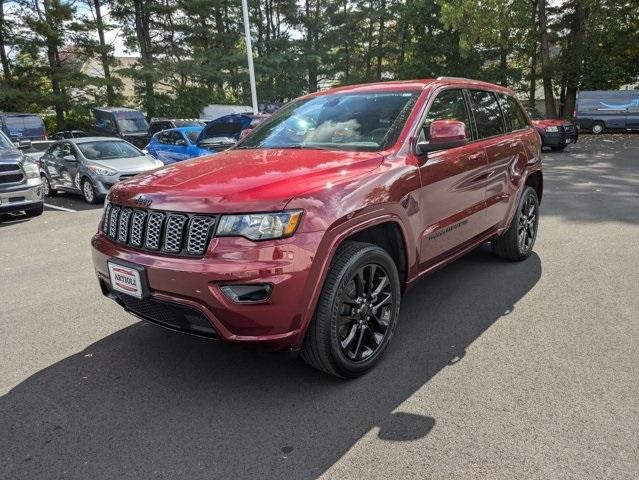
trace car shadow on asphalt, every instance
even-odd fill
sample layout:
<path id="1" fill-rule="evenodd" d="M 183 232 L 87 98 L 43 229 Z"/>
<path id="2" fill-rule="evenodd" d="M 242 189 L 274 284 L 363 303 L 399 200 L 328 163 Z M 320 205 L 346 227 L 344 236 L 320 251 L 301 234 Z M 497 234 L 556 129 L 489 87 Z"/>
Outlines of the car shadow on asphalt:
<path id="1" fill-rule="evenodd" d="M 424 415 L 401 412 L 401 404 L 443 369 L 474 360 L 465 350 L 496 321 L 506 321 L 518 302 L 541 279 L 541 259 L 535 254 L 520 264 L 497 260 L 485 246 L 417 284 L 404 298 L 398 332 L 380 365 L 366 376 L 352 381 L 338 380 L 308 368 L 301 360 L 285 361 L 280 355 L 259 353 L 169 332 L 140 322 L 115 333 L 28 378 L 0 399 L 0 478 L 48 478 L 109 479 L 116 478 L 209 478 L 314 479 L 326 471 L 371 429 L 384 442 L 407 442 L 424 437 L 437 426 L 437 419 L 428 415 L 426 400 Z"/>

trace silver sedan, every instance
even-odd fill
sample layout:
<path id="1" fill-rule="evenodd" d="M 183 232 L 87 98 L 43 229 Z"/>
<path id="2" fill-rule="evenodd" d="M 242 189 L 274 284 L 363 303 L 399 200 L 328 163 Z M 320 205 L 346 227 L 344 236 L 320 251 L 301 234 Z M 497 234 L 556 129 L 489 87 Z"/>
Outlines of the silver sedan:
<path id="1" fill-rule="evenodd" d="M 54 143 L 40 159 L 40 170 L 43 182 L 44 193 L 48 196 L 53 196 L 59 191 L 66 191 L 82 194 L 85 200 L 90 203 L 98 203 L 108 192 L 111 187 L 118 182 L 132 177 L 138 174 L 162 167 L 163 163 L 146 154 L 131 144 L 119 138 L 101 137 L 85 137 L 64 140 Z"/>

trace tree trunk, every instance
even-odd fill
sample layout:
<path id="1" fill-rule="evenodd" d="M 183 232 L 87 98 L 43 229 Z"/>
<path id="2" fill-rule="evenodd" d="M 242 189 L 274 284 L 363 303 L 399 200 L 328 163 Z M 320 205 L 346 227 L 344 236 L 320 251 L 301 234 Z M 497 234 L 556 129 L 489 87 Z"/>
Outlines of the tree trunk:
<path id="1" fill-rule="evenodd" d="M 61 68 L 58 46 L 56 42 L 57 35 L 51 34 L 46 36 L 46 44 L 47 58 L 49 66 L 49 78 L 54 96 L 53 104 L 56 116 L 56 121 L 57 129 L 61 131 L 66 129 L 65 123 L 63 99 L 64 92 L 61 83 L 59 79 L 59 75 Z M 51 0 L 45 0 L 43 3 L 45 18 L 49 21 L 52 7 Z"/>
<path id="2" fill-rule="evenodd" d="M 111 82 L 112 78 L 110 68 L 108 51 L 108 47 L 105 40 L 105 30 L 102 16 L 100 0 L 93 0 L 93 4 L 95 11 L 96 21 L 96 25 L 100 47 L 100 58 L 106 83 L 106 99 L 108 105 L 115 105 L 115 94 L 113 86 Z"/>
<path id="3" fill-rule="evenodd" d="M 0 0 L 0 58 L 2 65 L 3 78 L 8 82 L 12 81 L 11 80 L 11 70 L 9 61 L 5 51 L 6 43 L 5 37 L 6 35 L 5 28 L 4 9 L 4 0 Z"/>
<path id="4" fill-rule="evenodd" d="M 537 41 L 532 42 L 531 55 L 531 64 L 529 78 L 529 101 L 528 99 L 529 108 L 535 108 L 536 98 L 537 65 L 538 57 Z M 531 3 L 532 8 L 531 11 L 531 20 L 530 39 L 536 39 L 536 31 L 537 7 L 537 0 L 533 0 Z"/>
<path id="5" fill-rule="evenodd" d="M 154 87 L 154 81 L 151 72 L 153 65 L 153 54 L 151 49 L 150 26 L 150 14 L 145 7 L 146 3 L 145 0 L 134 0 L 135 20 L 135 29 L 140 51 L 140 59 L 143 69 L 144 93 L 144 107 L 149 118 L 155 116 Z"/>
<path id="6" fill-rule="evenodd" d="M 501 85 L 507 87 L 508 85 L 508 63 L 507 63 L 509 31 L 506 27 L 500 31 L 499 61 L 499 81 Z"/>
<path id="7" fill-rule="evenodd" d="M 566 82 L 565 96 L 562 114 L 563 118 L 571 118 L 575 109 L 577 92 L 582 73 L 585 56 L 586 28 L 587 12 L 582 2 L 577 0 L 575 7 L 575 16 L 572 30 L 570 35 L 572 39 L 572 48 L 570 53 L 570 57 L 573 63 L 573 68 L 571 68 Z"/>
<path id="8" fill-rule="evenodd" d="M 555 118 L 557 113 L 552 84 L 552 74 L 550 66 L 550 49 L 547 28 L 547 9 L 546 0 L 539 0 L 538 6 L 540 38 L 540 52 L 542 76 L 544 91 L 546 116 L 550 118 Z"/>

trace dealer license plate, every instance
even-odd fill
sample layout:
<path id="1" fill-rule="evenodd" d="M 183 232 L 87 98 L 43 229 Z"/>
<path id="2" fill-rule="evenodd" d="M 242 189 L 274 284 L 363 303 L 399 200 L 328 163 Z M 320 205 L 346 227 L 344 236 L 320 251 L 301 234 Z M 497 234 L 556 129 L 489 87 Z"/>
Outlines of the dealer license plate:
<path id="1" fill-rule="evenodd" d="M 141 281 L 140 271 L 130 267 L 115 263 L 108 262 L 108 267 L 110 276 L 111 286 L 115 290 L 137 298 L 142 300 L 143 296 L 142 279 Z"/>

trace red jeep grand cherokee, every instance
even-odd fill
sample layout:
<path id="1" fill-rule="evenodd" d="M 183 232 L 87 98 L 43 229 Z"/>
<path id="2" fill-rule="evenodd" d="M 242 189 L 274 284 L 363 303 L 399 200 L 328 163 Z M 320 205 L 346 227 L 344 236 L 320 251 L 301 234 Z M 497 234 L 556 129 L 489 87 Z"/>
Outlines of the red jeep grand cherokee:
<path id="1" fill-rule="evenodd" d="M 402 293 L 421 278 L 489 240 L 498 256 L 518 262 L 530 254 L 536 238 L 542 189 L 540 138 L 511 90 L 473 80 L 442 78 L 434 80 L 391 82 L 346 87 L 315 93 L 290 102 L 229 151 L 172 165 L 118 184 L 110 192 L 99 231 L 92 239 L 94 264 L 103 293 L 140 318 L 182 332 L 277 350 L 299 351 L 308 364 L 336 376 L 353 377 L 365 373 L 380 359 L 396 328 Z"/>

